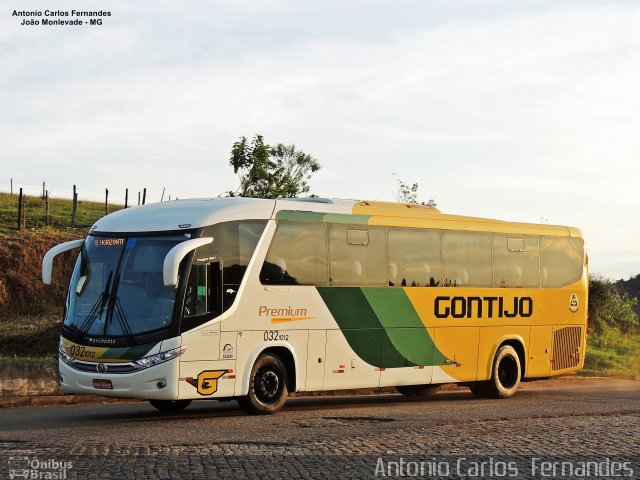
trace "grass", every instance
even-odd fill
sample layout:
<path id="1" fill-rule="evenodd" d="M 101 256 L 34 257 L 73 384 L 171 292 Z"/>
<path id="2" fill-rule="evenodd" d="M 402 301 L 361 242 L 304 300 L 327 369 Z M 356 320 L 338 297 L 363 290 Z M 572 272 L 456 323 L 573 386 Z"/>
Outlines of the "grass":
<path id="1" fill-rule="evenodd" d="M 25 221 L 24 226 L 26 230 L 46 230 L 47 228 L 56 230 L 71 230 L 71 220 L 73 204 L 72 200 L 55 198 L 49 198 L 49 227 L 47 227 L 45 211 L 45 200 L 36 196 L 25 196 Z M 18 201 L 18 194 L 13 194 L 0 192 L 0 233 L 17 233 Z M 100 218 L 105 215 L 104 203 L 78 200 L 75 230 L 86 231 Z M 109 213 L 122 209 L 123 205 L 109 204 L 108 209 Z"/>
<path id="2" fill-rule="evenodd" d="M 6 316 L 0 323 L 0 360 L 37 360 L 57 358 L 58 345 L 61 328 L 61 316 L 32 316 L 23 315 L 12 318 Z"/>
<path id="3" fill-rule="evenodd" d="M 636 377 L 640 375 L 640 332 L 624 332 L 605 324 L 597 334 L 590 334 L 585 361 L 585 366 L 581 373 L 585 375 L 612 376 L 611 375 Z"/>

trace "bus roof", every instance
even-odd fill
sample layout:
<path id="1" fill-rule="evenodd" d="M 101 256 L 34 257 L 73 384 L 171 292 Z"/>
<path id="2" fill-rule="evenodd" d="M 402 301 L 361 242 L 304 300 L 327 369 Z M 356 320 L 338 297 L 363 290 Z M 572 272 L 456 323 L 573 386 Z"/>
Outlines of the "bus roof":
<path id="1" fill-rule="evenodd" d="M 111 232 L 116 233 L 173 231 L 190 228 L 199 228 L 221 222 L 245 219 L 292 219 L 304 221 L 320 221 L 361 224 L 505 232 L 527 234 L 567 235 L 581 237 L 581 233 L 577 228 L 549 225 L 520 223 L 472 217 L 443 214 L 436 208 L 422 205 L 385 202 L 319 198 L 265 199 L 235 197 L 190 199 L 156 203 L 121 210 L 103 217 L 92 226 L 91 232 Z"/>

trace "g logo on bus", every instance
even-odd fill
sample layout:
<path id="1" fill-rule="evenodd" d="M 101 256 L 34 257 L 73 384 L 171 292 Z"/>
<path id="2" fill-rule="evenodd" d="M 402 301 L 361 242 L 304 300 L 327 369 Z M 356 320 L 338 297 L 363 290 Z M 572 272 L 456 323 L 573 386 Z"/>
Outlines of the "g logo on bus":
<path id="1" fill-rule="evenodd" d="M 569 307 L 571 311 L 575 313 L 578 309 L 579 307 L 579 303 L 577 294 L 573 293 L 570 298 Z"/>
<path id="2" fill-rule="evenodd" d="M 198 393 L 205 396 L 214 394 L 218 388 L 218 379 L 228 372 L 226 370 L 211 370 L 207 371 L 204 371 L 199 374 L 197 378 L 187 377 L 186 381 L 197 388 Z"/>
<path id="3" fill-rule="evenodd" d="M 98 373 L 102 373 L 103 374 L 107 372 L 108 368 L 108 366 L 104 363 L 99 363 L 98 365 L 97 363 L 96 369 Z"/>

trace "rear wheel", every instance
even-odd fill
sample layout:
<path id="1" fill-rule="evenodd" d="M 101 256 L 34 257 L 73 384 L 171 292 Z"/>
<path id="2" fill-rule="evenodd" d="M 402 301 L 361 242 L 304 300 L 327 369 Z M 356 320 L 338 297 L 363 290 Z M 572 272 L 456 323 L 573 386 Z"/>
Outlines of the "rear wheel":
<path id="1" fill-rule="evenodd" d="M 186 408 L 191 402 L 191 400 L 149 400 L 149 403 L 155 408 L 162 411 L 169 412 L 175 412 L 180 411 Z"/>
<path id="2" fill-rule="evenodd" d="M 426 397 L 430 396 L 434 394 L 440 389 L 441 385 L 439 384 L 427 384 L 423 385 L 414 385 L 396 386 L 395 389 L 401 394 L 406 396 L 415 398 L 422 397 Z"/>
<path id="3" fill-rule="evenodd" d="M 273 414 L 279 411 L 284 405 L 288 396 L 287 379 L 287 372 L 282 362 L 278 356 L 270 354 L 264 354 L 259 356 L 252 369 L 250 378 L 249 393 L 245 396 L 238 399 L 240 406 L 250 414 Z"/>
<path id="4" fill-rule="evenodd" d="M 484 382 L 477 382 L 469 386 L 473 394 L 479 397 L 500 398 L 509 398 L 515 394 L 519 386 L 521 378 L 521 368 L 519 356 L 513 347 L 509 345 L 504 345 L 498 350 L 494 359 L 491 380 Z"/>

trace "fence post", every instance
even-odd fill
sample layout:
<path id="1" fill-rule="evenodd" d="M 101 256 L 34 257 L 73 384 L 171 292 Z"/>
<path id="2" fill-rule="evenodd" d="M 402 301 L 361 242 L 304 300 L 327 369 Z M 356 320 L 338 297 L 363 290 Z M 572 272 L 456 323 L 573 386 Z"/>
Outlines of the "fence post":
<path id="1" fill-rule="evenodd" d="M 43 180 L 42 187 L 42 198 L 44 201 L 45 197 L 45 183 Z"/>
<path id="2" fill-rule="evenodd" d="M 19 193 L 18 215 L 18 231 L 22 231 L 22 225 L 23 211 L 22 213 L 23 207 L 23 192 L 21 187 Z"/>
<path id="3" fill-rule="evenodd" d="M 109 190 L 107 189 L 105 189 L 105 215 L 109 214 L 108 213 L 108 200 Z"/>
<path id="4" fill-rule="evenodd" d="M 144 205 L 146 201 L 146 186 L 143 190 L 142 205 Z"/>
<path id="5" fill-rule="evenodd" d="M 125 203 L 124 208 L 126 209 L 128 206 L 128 188 L 126 188 L 125 191 Z"/>
<path id="6" fill-rule="evenodd" d="M 78 197 L 77 196 L 76 185 L 74 185 L 73 188 L 73 205 L 72 210 L 71 229 L 75 228 L 76 222 L 77 205 L 77 201 Z"/>
<path id="7" fill-rule="evenodd" d="M 140 206 L 141 202 L 141 193 L 142 192 L 138 191 L 138 206 Z"/>
<path id="8" fill-rule="evenodd" d="M 13 194 L 13 180 L 11 177 L 10 182 L 10 187 L 11 197 Z"/>
<path id="9" fill-rule="evenodd" d="M 165 188 L 167 187 L 163 187 L 162 195 L 161 197 L 161 201 L 162 203 L 164 198 L 165 192 Z"/>
<path id="10" fill-rule="evenodd" d="M 48 190 L 46 190 L 45 193 L 45 217 L 46 227 L 49 227 L 49 201 Z"/>

